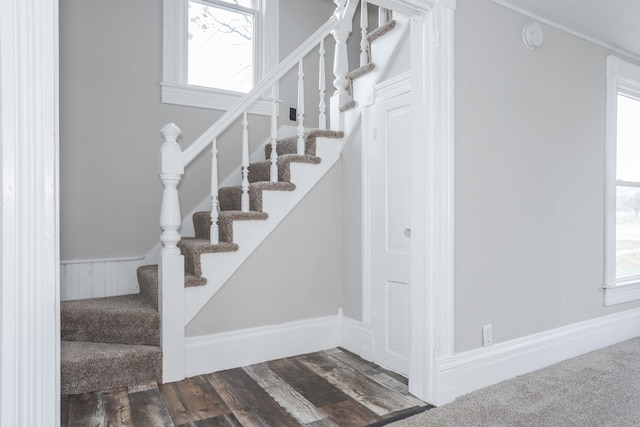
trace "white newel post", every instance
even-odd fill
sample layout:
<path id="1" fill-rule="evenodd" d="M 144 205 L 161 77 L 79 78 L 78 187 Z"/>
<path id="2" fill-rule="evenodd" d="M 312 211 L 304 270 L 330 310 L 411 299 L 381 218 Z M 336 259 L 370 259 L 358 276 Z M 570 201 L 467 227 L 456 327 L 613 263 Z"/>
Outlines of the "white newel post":
<path id="1" fill-rule="evenodd" d="M 184 172 L 184 168 L 182 152 L 177 142 L 177 138 L 181 135 L 181 131 L 175 124 L 171 123 L 160 129 L 164 139 L 161 149 L 161 165 L 160 178 L 164 187 L 160 218 L 160 224 L 163 231 L 160 238 L 162 245 L 159 267 L 159 291 L 161 322 L 161 342 L 163 353 L 163 382 L 169 382 L 184 379 L 185 365 L 184 322 L 184 259 L 177 245 L 180 240 L 179 228 L 181 224 L 181 216 L 178 192 L 177 188 Z"/>
<path id="2" fill-rule="evenodd" d="M 219 213 L 218 180 L 217 146 L 217 138 L 213 138 L 212 143 L 212 151 L 211 149 L 212 157 L 211 180 L 211 212 L 210 216 L 211 220 L 210 231 L 210 244 L 215 245 L 219 243 L 218 213 Z"/>
<path id="3" fill-rule="evenodd" d="M 297 104 L 298 126 L 297 131 L 298 135 L 297 146 L 297 155 L 305 155 L 304 128 L 304 116 L 305 112 L 304 107 L 304 78 L 303 63 L 302 58 L 299 62 L 298 73 L 298 97 Z"/>
<path id="4" fill-rule="evenodd" d="M 270 159 L 271 163 L 270 168 L 270 182 L 278 182 L 277 151 L 277 116 L 278 112 L 277 109 L 276 88 L 275 84 L 272 89 L 272 101 L 271 124 L 271 133 L 270 137 L 271 141 L 271 152 Z"/>
<path id="5" fill-rule="evenodd" d="M 338 17 L 338 27 L 331 32 L 333 36 L 336 44 L 335 49 L 333 73 L 335 77 L 333 83 L 335 90 L 332 97 L 330 106 L 331 128 L 337 130 L 344 130 L 344 125 L 339 108 L 344 103 L 351 100 L 351 97 L 347 90 L 349 83 L 347 78 L 348 70 L 348 53 L 346 44 L 350 31 L 350 23 L 345 22 L 343 18 L 346 2 L 346 0 L 336 0 L 334 1 L 338 6 L 336 13 Z"/>
<path id="6" fill-rule="evenodd" d="M 248 178 L 249 170 L 249 149 L 248 126 L 247 113 L 245 110 L 243 114 L 242 127 L 243 128 L 242 135 L 242 184 L 241 209 L 242 212 L 249 212 L 250 208 L 249 187 L 249 182 Z"/>
<path id="7" fill-rule="evenodd" d="M 320 41 L 319 56 L 319 125 L 319 129 L 325 130 L 327 129 L 326 112 L 326 75 L 325 54 L 324 39 Z"/>
<path id="8" fill-rule="evenodd" d="M 363 0 L 361 3 L 361 30 L 360 53 L 360 66 L 364 66 L 369 62 L 368 47 L 367 35 L 368 31 L 368 11 L 367 2 Z"/>

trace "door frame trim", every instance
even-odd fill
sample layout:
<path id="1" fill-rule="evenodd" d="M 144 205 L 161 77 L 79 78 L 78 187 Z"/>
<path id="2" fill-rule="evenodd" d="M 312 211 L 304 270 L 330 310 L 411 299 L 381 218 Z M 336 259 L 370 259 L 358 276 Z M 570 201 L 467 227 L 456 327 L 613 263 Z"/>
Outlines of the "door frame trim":
<path id="1" fill-rule="evenodd" d="M 440 405 L 454 401 L 456 393 L 454 351 L 454 96 L 454 69 L 453 65 L 455 1 L 434 3 L 428 12 L 418 11 L 410 18 L 411 96 L 412 116 L 411 201 L 412 254 L 411 265 L 411 344 L 409 386 L 410 392 L 428 403 Z M 365 325 L 371 324 L 371 239 L 370 188 L 368 178 L 366 143 L 371 137 L 371 114 L 365 107 L 362 122 L 363 152 L 362 164 L 363 194 L 363 267 L 362 320 Z"/>

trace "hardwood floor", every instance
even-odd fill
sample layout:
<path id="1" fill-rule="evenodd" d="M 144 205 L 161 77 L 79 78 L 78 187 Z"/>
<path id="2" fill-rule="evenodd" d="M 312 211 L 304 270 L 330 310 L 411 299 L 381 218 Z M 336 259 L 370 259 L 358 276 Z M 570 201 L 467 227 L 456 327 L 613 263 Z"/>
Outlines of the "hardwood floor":
<path id="1" fill-rule="evenodd" d="M 110 390 L 62 397 L 61 406 L 61 427 L 131 426 L 142 427 L 177 426 L 267 426 L 282 427 L 295 426 L 324 427 L 379 426 L 432 408 L 408 393 L 406 379 L 341 349 L 333 349 L 195 377 L 173 383 Z"/>

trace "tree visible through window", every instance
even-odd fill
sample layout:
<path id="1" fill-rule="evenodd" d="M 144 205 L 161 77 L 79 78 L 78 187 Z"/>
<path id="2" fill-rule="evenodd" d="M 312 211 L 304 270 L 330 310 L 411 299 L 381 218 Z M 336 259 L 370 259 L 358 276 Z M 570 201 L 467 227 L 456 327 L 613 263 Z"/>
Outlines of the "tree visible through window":
<path id="1" fill-rule="evenodd" d="M 188 45 L 187 84 L 247 93 L 252 87 L 255 81 L 255 57 L 254 38 L 258 3 L 254 0 L 238 0 L 224 1 L 216 0 L 202 1 L 188 0 Z"/>

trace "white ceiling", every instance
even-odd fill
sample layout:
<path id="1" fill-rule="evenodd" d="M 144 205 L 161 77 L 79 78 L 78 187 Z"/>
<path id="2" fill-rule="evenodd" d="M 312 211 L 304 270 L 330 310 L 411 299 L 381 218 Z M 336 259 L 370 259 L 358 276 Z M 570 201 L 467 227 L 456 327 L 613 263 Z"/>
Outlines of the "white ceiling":
<path id="1" fill-rule="evenodd" d="M 624 52 L 627 52 L 640 59 L 640 0 L 493 0 L 498 3 L 509 5 L 518 10 L 524 11 L 577 33 L 583 35 Z"/>

